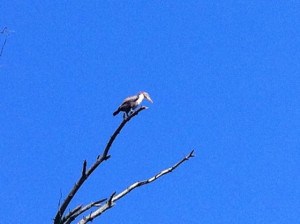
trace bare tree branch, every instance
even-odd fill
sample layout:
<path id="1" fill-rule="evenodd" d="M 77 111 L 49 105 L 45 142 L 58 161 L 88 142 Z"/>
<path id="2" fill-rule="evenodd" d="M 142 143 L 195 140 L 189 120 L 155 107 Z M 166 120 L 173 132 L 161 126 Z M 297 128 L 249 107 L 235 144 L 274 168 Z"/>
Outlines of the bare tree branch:
<path id="1" fill-rule="evenodd" d="M 161 177 L 173 171 L 174 170 L 184 162 L 188 160 L 193 157 L 194 157 L 194 151 L 193 149 L 190 153 L 174 165 L 171 167 L 164 170 L 163 170 L 154 176 L 148 179 L 141 181 L 135 183 L 131 185 L 119 194 L 115 195 L 115 193 L 113 193 L 107 202 L 102 206 L 90 214 L 86 216 L 77 223 L 80 224 L 85 224 L 92 221 L 95 218 L 99 216 L 107 210 L 113 207 L 116 201 L 120 199 L 129 193 L 136 188 L 137 188 L 155 181 L 156 180 Z"/>
<path id="2" fill-rule="evenodd" d="M 97 158 L 95 162 L 91 166 L 88 170 L 86 170 L 87 164 L 86 160 L 84 161 L 81 176 L 72 189 L 61 205 L 54 219 L 54 224 L 60 224 L 64 223 L 65 219 L 64 220 L 63 215 L 69 204 L 75 195 L 82 185 L 98 166 L 103 162 L 110 158 L 108 154 L 109 151 L 115 139 L 122 129 L 134 116 L 138 115 L 138 113 L 145 109 L 147 109 L 147 107 L 143 106 L 141 107 L 135 111 L 129 116 L 124 119 L 123 120 L 119 126 L 115 131 L 108 142 L 102 154 L 97 156 Z"/>
<path id="3" fill-rule="evenodd" d="M 4 27 L 2 31 L 1 30 L 0 34 L 5 34 L 5 38 L 1 48 L 0 55 L 1 58 L 4 49 L 4 45 L 5 46 L 7 41 L 7 37 L 9 33 L 8 28 L 6 27 Z"/>
<path id="4" fill-rule="evenodd" d="M 71 211 L 70 211 L 68 215 L 64 216 L 62 222 L 66 224 L 69 224 L 74 220 L 81 214 L 85 212 L 91 208 L 94 207 L 100 207 L 102 202 L 106 201 L 108 199 L 104 198 L 106 199 L 103 199 L 93 202 L 90 203 L 85 206 L 80 205 L 76 207 L 76 208 Z"/>

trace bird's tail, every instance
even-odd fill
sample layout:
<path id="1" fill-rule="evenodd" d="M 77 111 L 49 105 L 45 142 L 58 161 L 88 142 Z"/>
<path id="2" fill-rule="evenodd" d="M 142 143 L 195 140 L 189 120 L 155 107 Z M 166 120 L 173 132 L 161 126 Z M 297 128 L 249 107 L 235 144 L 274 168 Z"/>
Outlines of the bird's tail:
<path id="1" fill-rule="evenodd" d="M 119 109 L 117 110 L 113 113 L 113 116 L 115 116 L 121 111 Z"/>

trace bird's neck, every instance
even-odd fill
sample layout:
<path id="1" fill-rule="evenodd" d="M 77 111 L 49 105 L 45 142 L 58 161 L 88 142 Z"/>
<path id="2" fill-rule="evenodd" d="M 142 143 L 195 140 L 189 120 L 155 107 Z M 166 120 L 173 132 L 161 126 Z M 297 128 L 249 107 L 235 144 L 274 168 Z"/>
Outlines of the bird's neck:
<path id="1" fill-rule="evenodd" d="M 138 97 L 138 98 L 136 102 L 138 106 L 143 100 L 144 98 L 144 95 L 143 94 L 139 94 Z"/>

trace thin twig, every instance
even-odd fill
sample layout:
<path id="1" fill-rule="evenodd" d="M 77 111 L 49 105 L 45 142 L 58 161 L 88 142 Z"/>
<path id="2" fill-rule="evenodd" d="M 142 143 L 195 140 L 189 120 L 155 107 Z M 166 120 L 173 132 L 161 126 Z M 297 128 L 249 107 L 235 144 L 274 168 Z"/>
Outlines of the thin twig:
<path id="1" fill-rule="evenodd" d="M 112 195 L 108 201 L 102 206 L 96 210 L 79 221 L 78 224 L 85 224 L 91 221 L 95 218 L 99 216 L 107 210 L 113 207 L 116 201 L 120 199 L 129 193 L 136 188 L 137 188 L 155 181 L 156 180 L 161 177 L 173 171 L 174 170 L 184 162 L 188 160 L 193 157 L 194 157 L 194 151 L 193 149 L 190 153 L 174 165 L 171 167 L 164 170 L 163 170 L 154 176 L 148 179 L 141 181 L 135 183 L 131 185 L 123 191 L 120 193 L 116 195 L 112 194 Z"/>
<path id="2" fill-rule="evenodd" d="M 82 185 L 98 166 L 104 161 L 108 159 L 109 159 L 108 153 L 115 139 L 122 129 L 134 116 L 138 115 L 138 113 L 145 109 L 147 109 L 147 107 L 142 106 L 137 110 L 133 112 L 130 116 L 124 119 L 123 120 L 119 126 L 115 131 L 108 142 L 102 154 L 98 156 L 96 160 L 86 172 L 86 161 L 84 161 L 81 176 L 78 181 L 77 181 L 68 195 L 60 207 L 54 219 L 54 224 L 62 224 L 64 219 L 63 220 L 63 215 L 66 209 L 73 198 Z"/>
<path id="3" fill-rule="evenodd" d="M 5 26 L 2 31 L 1 30 L 0 34 L 6 34 L 5 37 L 4 41 L 2 45 L 0 53 L 0 57 L 1 57 L 4 49 L 5 44 L 6 45 L 8 33 L 9 33 L 8 30 L 7 26 L 6 28 Z"/>
<path id="4" fill-rule="evenodd" d="M 9 28 L 5 27 L 4 27 L 0 33 L 0 34 L 4 34 L 7 30 Z"/>

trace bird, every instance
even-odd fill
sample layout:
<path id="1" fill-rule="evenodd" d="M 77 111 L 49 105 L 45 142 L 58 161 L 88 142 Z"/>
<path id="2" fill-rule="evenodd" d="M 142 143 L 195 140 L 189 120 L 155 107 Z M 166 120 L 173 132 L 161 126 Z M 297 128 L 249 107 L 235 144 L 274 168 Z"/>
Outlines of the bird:
<path id="1" fill-rule="evenodd" d="M 120 112 L 122 111 L 125 112 L 124 115 L 129 116 L 130 112 L 134 112 L 132 111 L 137 108 L 145 98 L 147 100 L 152 103 L 154 103 L 153 102 L 148 93 L 143 91 L 140 92 L 136 94 L 136 95 L 125 98 L 121 105 L 118 108 L 114 113 L 113 111 L 113 116 L 115 116 Z"/>

